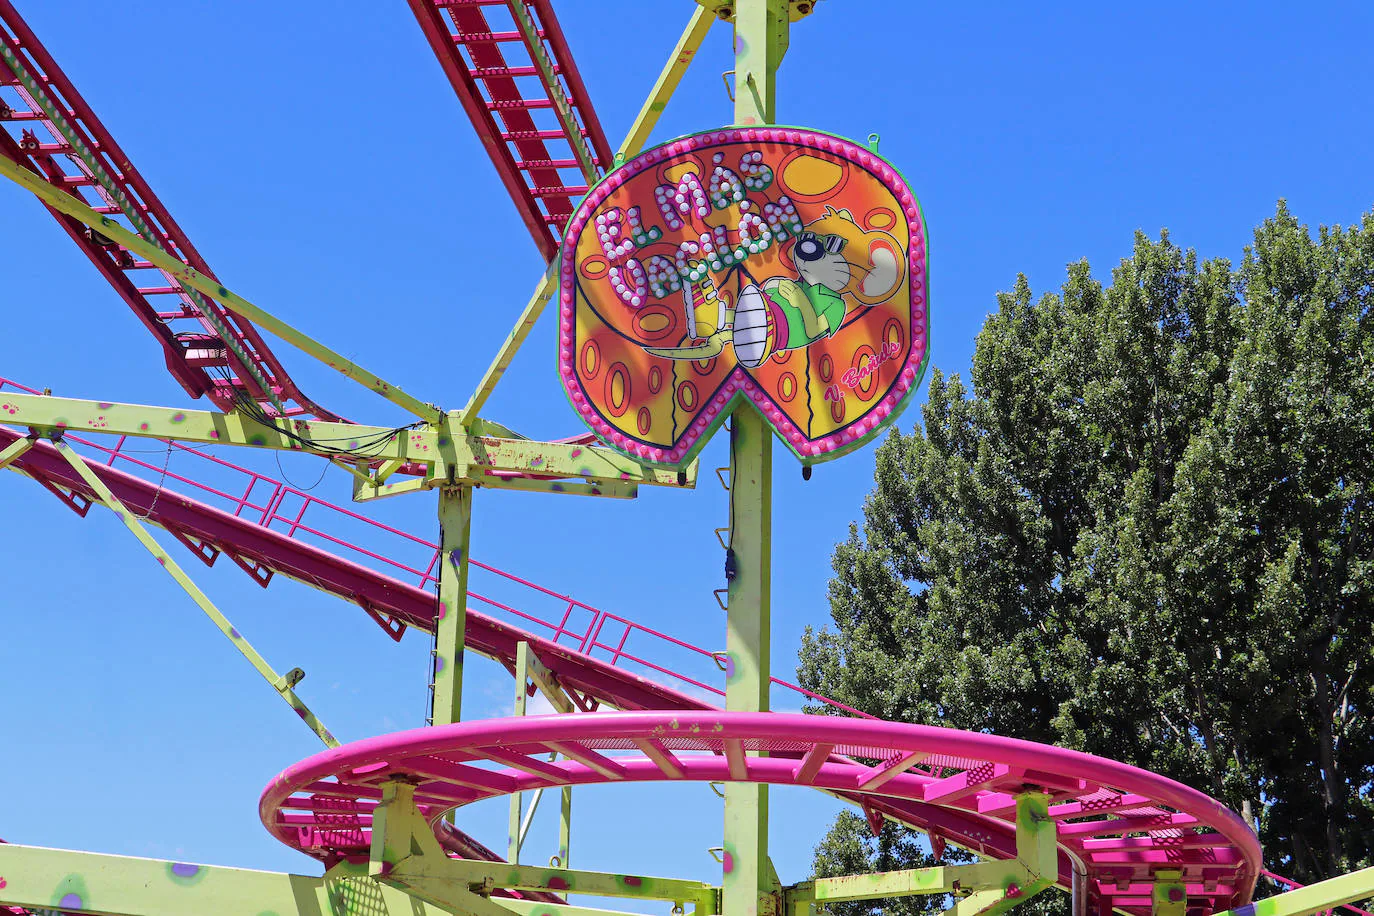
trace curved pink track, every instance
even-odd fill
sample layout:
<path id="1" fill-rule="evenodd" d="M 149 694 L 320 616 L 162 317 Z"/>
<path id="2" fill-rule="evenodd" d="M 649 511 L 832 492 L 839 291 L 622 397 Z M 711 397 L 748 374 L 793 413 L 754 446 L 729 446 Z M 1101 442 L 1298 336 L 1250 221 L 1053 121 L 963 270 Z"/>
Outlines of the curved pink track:
<path id="1" fill-rule="evenodd" d="M 982 827 L 983 853 L 1008 858 L 1012 850 L 998 840 L 1014 832 L 1014 794 L 1029 789 L 1051 793 L 1051 816 L 1058 822 L 1062 886 L 1069 886 L 1076 863 L 1100 904 L 1140 914 L 1150 913 L 1150 882 L 1160 869 L 1182 869 L 1192 908 L 1209 911 L 1239 905 L 1250 898 L 1261 863 L 1259 842 L 1240 818 L 1210 797 L 1157 774 L 1080 752 L 997 736 L 921 725 L 800 715 L 678 711 L 599 713 L 481 721 L 402 732 L 351 743 L 307 758 L 276 777 L 261 795 L 260 816 L 271 833 L 289 846 L 324 859 L 366 858 L 372 814 L 384 781 L 400 775 L 418 782 L 417 797 L 431 822 L 447 810 L 492 797 L 544 787 L 612 782 L 733 781 L 805 786 L 841 793 L 883 811 L 895 804 L 905 815 L 937 826 L 952 815 L 976 841 Z M 913 754 L 926 755 L 907 769 L 902 764 Z M 746 757 L 749 750 L 769 751 L 769 757 Z M 564 759 L 549 764 L 547 755 L 556 750 Z M 869 767 L 851 758 L 881 760 Z"/>

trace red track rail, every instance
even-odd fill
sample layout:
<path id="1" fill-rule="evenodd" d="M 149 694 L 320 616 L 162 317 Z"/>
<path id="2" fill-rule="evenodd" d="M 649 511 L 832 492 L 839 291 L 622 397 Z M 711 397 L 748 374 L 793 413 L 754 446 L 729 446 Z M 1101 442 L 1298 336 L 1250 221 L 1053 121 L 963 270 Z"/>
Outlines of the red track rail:
<path id="1" fill-rule="evenodd" d="M 542 255 L 550 261 L 556 256 L 558 236 L 572 213 L 576 201 L 612 160 L 612 153 L 548 0 L 408 0 L 415 16 Z M 535 26 L 535 41 L 531 41 L 512 13 L 513 7 L 523 10 Z M 570 171 L 578 177 L 565 180 L 564 173 Z M 551 75 L 540 63 L 548 62 Z"/>
<path id="2" fill-rule="evenodd" d="M 177 470 L 165 476 L 228 508 L 216 508 L 114 467 L 115 463 L 161 477 L 161 460 L 146 460 L 120 446 L 111 450 L 69 435 L 96 463 L 95 468 L 112 491 L 133 510 L 168 530 L 209 565 L 224 553 L 266 587 L 278 572 L 358 604 L 398 639 L 405 626 L 433 628 L 432 567 L 393 559 L 382 552 L 353 544 L 340 527 L 352 523 L 422 556 L 431 557 L 434 545 L 204 453 L 176 446 Z M 606 704 L 623 710 L 704 710 L 722 696 L 716 654 L 478 563 L 473 578 L 486 574 L 491 594 L 471 592 L 466 635 L 468 648 L 512 668 L 518 643 L 524 640 L 584 709 Z M 887 816 L 984 855 L 1005 858 L 1015 855 L 1014 834 L 1005 823 L 974 808 L 942 807 L 907 799 L 839 795 L 862 806 L 873 824 Z M 39 482 L 83 516 L 93 495 L 55 449 L 40 441 L 13 465 Z M 1196 901 L 1211 911 L 1248 901 L 1256 876 L 1235 863 L 1196 862 L 1189 876 L 1198 880 Z M 1135 886 L 1122 875 L 1116 884 L 1091 881 L 1088 893 L 1100 906 L 1122 905 Z M 202 474 L 214 469 L 240 480 L 240 486 L 198 482 L 181 471 L 193 460 Z M 1060 852 L 1060 881 L 1066 888 L 1073 881 L 1074 860 Z M 0 449 L 21 435 L 0 425 Z M 808 698 L 832 705 L 832 712 L 859 713 L 802 690 Z M 523 591 L 520 602 L 495 597 L 500 589 Z M 452 835 L 445 844 L 456 851 L 470 839 Z M 376 566 L 413 577 L 417 584 L 404 583 Z M 1153 817 L 1165 813 L 1127 808 L 1120 813 Z M 0 379 L 0 411 L 5 386 L 19 387 Z M 801 689 L 775 678 L 775 686 Z M 305 541 L 306 537 L 328 545 L 327 549 Z"/>
<path id="3" fill-rule="evenodd" d="M 49 208 L 54 217 L 161 345 L 169 372 L 192 397 L 207 395 L 221 409 L 232 409 L 237 392 L 245 393 L 272 415 L 278 412 L 255 374 L 284 406 L 285 415 L 341 419 L 304 397 L 253 325 L 228 313 L 217 303 L 183 288 L 177 281 L 77 221 Z M 149 226 L 157 244 L 173 256 L 213 278 L 212 271 L 138 171 L 8 0 L 0 0 L 0 46 L 16 56 L 65 117 L 78 143 L 90 151 L 113 183 L 114 194 L 100 185 L 69 140 L 7 66 L 0 62 L 0 153 L 100 212 L 109 214 L 134 231 L 117 204 L 121 195 Z M 251 371 L 227 349 L 197 299 L 224 324 L 252 367 Z"/>

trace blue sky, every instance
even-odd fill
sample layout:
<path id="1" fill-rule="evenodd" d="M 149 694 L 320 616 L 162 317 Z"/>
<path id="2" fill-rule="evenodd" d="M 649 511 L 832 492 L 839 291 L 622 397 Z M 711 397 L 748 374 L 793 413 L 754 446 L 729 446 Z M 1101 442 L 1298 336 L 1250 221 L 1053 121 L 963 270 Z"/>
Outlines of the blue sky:
<path id="1" fill-rule="evenodd" d="M 861 139 L 874 132 L 920 196 L 931 230 L 933 365 L 966 373 L 978 327 L 1020 271 L 1038 292 L 1059 286 L 1066 263 L 1086 256 L 1104 278 L 1141 228 L 1212 256 L 1238 257 L 1252 230 L 1283 196 L 1303 222 L 1349 224 L 1374 202 L 1374 77 L 1366 64 L 1374 14 L 1366 3 L 949 4 L 829 0 L 796 28 L 779 79 L 779 119 Z M 19 7 L 214 268 L 231 287 L 424 399 L 459 407 L 526 301 L 542 266 L 404 2 L 342 0 L 327 7 L 246 0 L 231 5 L 146 0 L 111 18 L 92 0 L 20 0 Z M 297 871 L 313 866 L 271 839 L 256 820 L 256 797 L 271 776 L 319 745 L 107 512 L 79 519 L 33 483 L 8 473 L 0 482 L 0 835 L 13 842 Z M 724 583 L 713 529 L 725 523 L 726 501 L 708 469 L 695 493 L 646 492 L 635 502 L 478 493 L 473 555 L 582 600 L 711 648 L 723 648 L 724 622 L 710 591 Z M 0 189 L 0 374 L 62 395 L 170 405 L 190 403 L 164 370 L 153 342 L 39 205 L 17 189 Z M 428 641 L 417 633 L 394 645 L 357 609 L 292 582 L 261 590 L 227 562 L 187 568 L 277 668 L 304 667 L 303 696 L 345 740 L 423 723 Z M 783 448 L 775 449 L 774 673 L 791 678 L 802 627 L 825 624 L 829 556 L 871 486 L 873 446 L 802 478 Z M 572 864 L 715 880 L 721 804 L 704 786 L 578 791 Z M 692 8 L 688 0 L 563 0 L 559 16 L 613 146 L 627 127 Z M 552 323 L 540 323 L 486 413 L 532 436 L 567 436 L 580 429 L 557 384 Z M 727 29 L 717 26 L 659 127 L 657 139 L 728 123 L 732 112 L 719 75 L 731 67 Z M 774 801 L 774 860 L 785 881 L 799 880 L 837 804 L 819 795 L 778 791 Z M 313 398 L 361 421 L 390 425 L 408 418 L 280 344 L 278 351 Z M 470 666 L 465 707 L 474 716 L 498 716 L 510 708 L 510 678 L 489 662 Z M 376 506 L 377 517 L 429 538 L 435 534 L 432 500 L 416 496 Z M 464 815 L 463 825 L 491 845 L 504 837 L 504 808 L 492 804 Z M 283 457 L 282 468 L 296 484 L 314 483 L 320 464 Z M 530 845 L 531 862 L 553 853 L 549 808 Z M 313 492 L 346 503 L 348 480 L 331 471 Z M 726 463 L 723 438 L 705 452 L 703 468 Z M 276 476 L 272 458 L 232 456 Z"/>

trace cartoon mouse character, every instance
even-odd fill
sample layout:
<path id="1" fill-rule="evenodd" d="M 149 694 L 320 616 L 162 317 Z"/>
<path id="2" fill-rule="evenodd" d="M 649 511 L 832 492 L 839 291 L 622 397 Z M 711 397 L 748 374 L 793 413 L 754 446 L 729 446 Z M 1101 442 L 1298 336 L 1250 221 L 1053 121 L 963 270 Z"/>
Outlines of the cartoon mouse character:
<path id="1" fill-rule="evenodd" d="M 774 353 L 801 348 L 838 332 L 848 310 L 846 296 L 865 308 L 888 300 L 905 280 L 905 257 L 897 240 L 886 232 L 861 229 L 849 211 L 827 207 L 825 215 L 807 225 L 797 238 L 791 252 L 797 276 L 768 278 L 761 287 L 752 283 L 742 288 L 734 309 L 725 308 L 709 278 L 684 288 L 689 339 L 704 342 L 672 348 L 645 348 L 651 354 L 677 360 L 708 359 L 720 354 L 726 342 L 732 343 L 739 363 L 754 369 Z"/>

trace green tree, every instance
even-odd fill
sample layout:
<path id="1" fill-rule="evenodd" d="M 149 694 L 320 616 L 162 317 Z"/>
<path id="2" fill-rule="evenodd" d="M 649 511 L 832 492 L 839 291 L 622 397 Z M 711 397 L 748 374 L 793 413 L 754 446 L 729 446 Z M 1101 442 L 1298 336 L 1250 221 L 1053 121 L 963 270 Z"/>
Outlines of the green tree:
<path id="1" fill-rule="evenodd" d="M 1353 228 L 1321 228 L 1315 238 L 1280 204 L 1236 266 L 1139 235 L 1107 287 L 1093 278 L 1086 262 L 1071 264 L 1061 292 L 1035 298 L 1022 276 L 977 337 L 969 391 L 959 377 L 933 372 L 921 427 L 891 433 L 876 453 L 875 486 L 834 557 L 830 596 L 832 626 L 804 635 L 798 674 L 803 686 L 887 719 L 982 730 L 1068 746 L 1148 767 L 1212 794 L 1257 823 L 1270 867 L 1307 882 L 1370 863 L 1374 834 L 1371 630 L 1374 626 L 1374 315 L 1374 213 Z M 898 837 L 861 841 L 861 819 L 842 816 L 816 852 L 819 875 L 923 864 L 919 847 Z"/>

